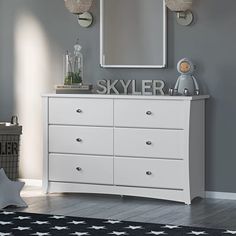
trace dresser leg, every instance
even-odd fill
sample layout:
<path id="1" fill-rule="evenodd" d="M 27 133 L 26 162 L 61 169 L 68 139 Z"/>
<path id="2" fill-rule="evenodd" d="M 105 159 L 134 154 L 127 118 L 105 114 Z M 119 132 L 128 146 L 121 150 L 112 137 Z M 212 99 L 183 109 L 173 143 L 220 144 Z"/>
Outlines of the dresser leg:
<path id="1" fill-rule="evenodd" d="M 185 201 L 186 206 L 187 205 L 191 205 L 191 201 Z"/>
<path id="2" fill-rule="evenodd" d="M 42 190 L 42 191 L 44 194 L 48 194 L 48 183 L 43 181 Z"/>

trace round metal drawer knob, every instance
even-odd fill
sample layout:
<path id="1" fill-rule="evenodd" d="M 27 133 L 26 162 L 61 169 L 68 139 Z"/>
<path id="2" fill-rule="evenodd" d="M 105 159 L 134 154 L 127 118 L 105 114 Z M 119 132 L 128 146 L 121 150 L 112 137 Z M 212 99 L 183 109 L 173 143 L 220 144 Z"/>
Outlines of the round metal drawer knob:
<path id="1" fill-rule="evenodd" d="M 80 167 L 76 167 L 77 172 L 78 171 L 82 171 L 82 168 Z"/>
<path id="2" fill-rule="evenodd" d="M 146 144 L 147 145 L 151 145 L 153 143 L 151 141 L 147 141 Z"/>
<path id="3" fill-rule="evenodd" d="M 77 138 L 76 141 L 78 142 L 82 142 L 82 139 L 81 138 Z"/>
<path id="4" fill-rule="evenodd" d="M 78 113 L 82 113 L 82 110 L 81 109 L 77 109 L 76 112 Z"/>
<path id="5" fill-rule="evenodd" d="M 153 113 L 151 111 L 147 111 L 146 114 L 147 115 L 151 115 Z"/>
<path id="6" fill-rule="evenodd" d="M 151 171 L 147 171 L 146 174 L 146 175 L 150 175 L 148 176 L 152 175 L 152 172 Z"/>

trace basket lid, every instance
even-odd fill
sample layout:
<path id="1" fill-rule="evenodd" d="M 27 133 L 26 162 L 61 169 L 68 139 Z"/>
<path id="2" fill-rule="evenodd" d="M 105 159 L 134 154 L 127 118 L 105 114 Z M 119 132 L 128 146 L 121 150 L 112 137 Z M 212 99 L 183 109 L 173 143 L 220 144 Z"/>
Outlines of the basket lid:
<path id="1" fill-rule="evenodd" d="M 8 122 L 0 122 L 0 134 L 4 134 L 7 135 L 12 134 L 21 135 L 22 133 L 22 126 L 16 125 L 17 124 L 12 124 Z"/>

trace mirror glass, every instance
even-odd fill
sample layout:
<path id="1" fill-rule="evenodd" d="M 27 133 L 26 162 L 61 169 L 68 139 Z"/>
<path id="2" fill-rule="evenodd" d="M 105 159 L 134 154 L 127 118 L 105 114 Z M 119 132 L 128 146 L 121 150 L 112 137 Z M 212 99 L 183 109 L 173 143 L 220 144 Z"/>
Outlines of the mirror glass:
<path id="1" fill-rule="evenodd" d="M 164 0 L 100 0 L 100 63 L 102 67 L 139 68 L 162 68 L 166 66 L 166 9 Z"/>

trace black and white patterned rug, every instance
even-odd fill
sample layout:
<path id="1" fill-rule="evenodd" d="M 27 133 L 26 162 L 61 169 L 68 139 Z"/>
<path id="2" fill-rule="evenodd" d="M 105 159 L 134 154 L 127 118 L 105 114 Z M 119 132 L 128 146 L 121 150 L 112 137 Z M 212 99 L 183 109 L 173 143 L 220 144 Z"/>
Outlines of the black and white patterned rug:
<path id="1" fill-rule="evenodd" d="M 27 213 L 18 213 L 6 211 L 0 211 L 0 236 L 26 236 L 30 235 L 43 236 L 73 236 L 71 235 L 80 236 L 113 236 L 111 235 L 119 236 L 123 235 L 136 236 L 160 235 L 169 236 L 199 235 L 218 236 L 236 235 L 236 231 L 199 228 L 179 226 L 147 223 L 141 223 L 125 221 L 84 218 L 53 215 L 47 215 Z"/>

